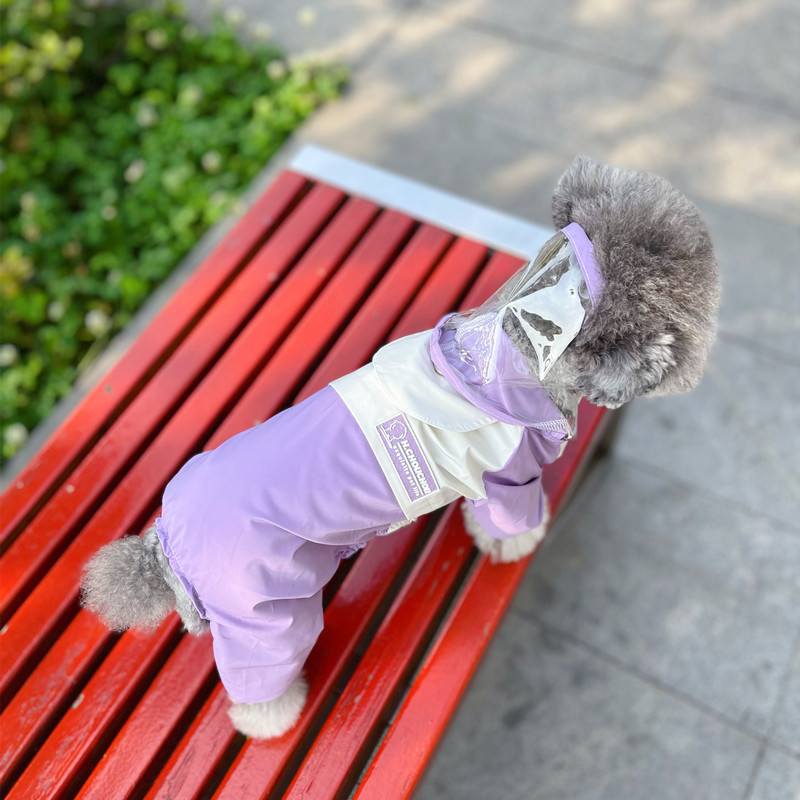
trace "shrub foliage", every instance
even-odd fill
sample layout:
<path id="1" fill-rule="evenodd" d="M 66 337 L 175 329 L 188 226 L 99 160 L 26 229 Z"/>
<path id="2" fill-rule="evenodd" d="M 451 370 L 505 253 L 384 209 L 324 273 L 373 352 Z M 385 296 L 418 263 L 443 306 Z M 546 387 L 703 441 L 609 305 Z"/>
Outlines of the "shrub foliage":
<path id="1" fill-rule="evenodd" d="M 336 95 L 343 81 L 342 70 L 288 64 L 275 45 L 264 41 L 243 47 L 233 26 L 218 18 L 209 32 L 197 31 L 174 2 L 143 9 L 132 4 L 77 0 L 0 0 L 4 35 L 0 53 L 0 297 L 2 320 L 0 335 L 0 416 L 4 430 L 2 454 L 8 458 L 99 352 L 212 223 L 236 207 L 236 197 L 293 130 L 322 101 Z"/>

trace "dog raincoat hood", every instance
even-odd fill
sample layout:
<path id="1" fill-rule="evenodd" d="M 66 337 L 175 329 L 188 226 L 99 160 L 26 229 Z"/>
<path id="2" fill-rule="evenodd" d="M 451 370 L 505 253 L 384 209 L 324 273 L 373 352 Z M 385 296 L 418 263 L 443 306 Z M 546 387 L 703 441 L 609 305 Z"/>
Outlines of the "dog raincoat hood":
<path id="1" fill-rule="evenodd" d="M 484 304 L 468 312 L 453 314 L 441 322 L 432 341 L 431 356 L 436 367 L 466 399 L 478 408 L 499 420 L 544 430 L 571 432 L 579 396 L 575 393 L 573 408 L 565 410 L 567 419 L 552 413 L 552 419 L 543 418 L 542 409 L 548 405 L 542 382 L 558 359 L 580 330 L 586 314 L 599 298 L 604 283 L 594 258 L 592 245 L 579 225 L 573 223 L 548 240 L 536 259 L 524 266 Z"/>

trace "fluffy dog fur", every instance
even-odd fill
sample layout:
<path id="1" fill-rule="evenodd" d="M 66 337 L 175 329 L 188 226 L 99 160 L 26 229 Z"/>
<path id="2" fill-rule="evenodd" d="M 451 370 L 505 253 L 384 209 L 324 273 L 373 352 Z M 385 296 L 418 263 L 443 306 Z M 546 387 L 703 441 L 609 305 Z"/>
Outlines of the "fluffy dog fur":
<path id="1" fill-rule="evenodd" d="M 576 159 L 557 184 L 553 201 L 553 220 L 558 229 L 577 221 L 591 241 L 606 286 L 596 307 L 589 308 L 581 331 L 547 375 L 543 386 L 557 405 L 566 407 L 567 394 L 576 390 L 596 404 L 614 408 L 638 396 L 682 392 L 694 388 L 702 375 L 715 333 L 719 296 L 719 281 L 710 238 L 695 206 L 663 179 L 653 175 L 613 168 L 582 157 Z M 171 569 L 152 527 L 141 537 L 127 537 L 103 547 L 86 566 L 82 588 L 84 605 L 99 614 L 113 630 L 156 625 L 172 611 L 177 610 L 188 632 L 198 635 L 209 629 Z M 295 724 L 303 708 L 308 690 L 305 681 L 299 677 L 284 695 L 267 703 L 233 703 L 230 714 L 236 728 L 248 735 L 263 738 L 279 736 Z M 537 529 L 501 542 L 485 534 L 467 508 L 465 523 L 478 548 L 500 562 L 517 560 L 533 551 L 544 536 L 548 515 Z M 513 341 L 517 332 L 506 329 Z"/>

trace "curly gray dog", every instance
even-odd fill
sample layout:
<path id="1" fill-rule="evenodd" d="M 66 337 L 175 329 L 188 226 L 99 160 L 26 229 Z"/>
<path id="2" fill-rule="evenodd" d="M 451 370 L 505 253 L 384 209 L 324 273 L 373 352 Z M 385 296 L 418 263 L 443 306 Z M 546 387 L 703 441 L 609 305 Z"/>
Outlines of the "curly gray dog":
<path id="1" fill-rule="evenodd" d="M 720 282 L 709 234 L 695 206 L 659 176 L 613 168 L 579 157 L 558 182 L 552 206 L 557 231 L 540 252 L 479 309 L 447 315 L 433 330 L 400 339 L 378 350 L 370 364 L 336 381 L 306 401 L 190 460 L 165 488 L 161 517 L 142 537 L 126 537 L 101 549 L 85 567 L 82 601 L 115 630 L 155 625 L 176 609 L 190 634 L 211 632 L 217 669 L 233 704 L 230 717 L 241 732 L 263 738 L 279 736 L 296 724 L 308 693 L 301 669 L 322 628 L 322 589 L 341 562 L 376 536 L 384 535 L 462 496 L 466 526 L 478 548 L 495 561 L 514 561 L 534 551 L 544 534 L 549 515 L 541 484 L 542 466 L 557 459 L 574 430 L 579 397 L 614 409 L 638 396 L 684 392 L 698 385 L 715 335 Z"/>

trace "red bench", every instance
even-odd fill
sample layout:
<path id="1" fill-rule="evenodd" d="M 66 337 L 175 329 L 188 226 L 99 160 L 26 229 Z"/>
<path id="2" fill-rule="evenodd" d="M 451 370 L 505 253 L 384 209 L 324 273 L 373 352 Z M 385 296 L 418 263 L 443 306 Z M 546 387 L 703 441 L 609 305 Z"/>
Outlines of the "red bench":
<path id="1" fill-rule="evenodd" d="M 77 604 L 82 563 L 103 543 L 151 524 L 165 483 L 193 453 L 210 448 L 365 363 L 384 341 L 431 327 L 448 309 L 477 305 L 522 264 L 481 229 L 499 229 L 493 215 L 420 188 L 416 197 L 405 182 L 329 156 L 330 175 L 309 177 L 322 154 L 313 149 L 280 175 L 20 474 L 2 497 L 0 614 L 1 784 L 7 798 L 274 798 L 398 798 L 410 796 L 528 564 L 490 565 L 471 548 L 455 506 L 374 542 L 343 566 L 326 595 L 325 629 L 306 666 L 312 692 L 301 723 L 282 739 L 268 742 L 247 741 L 230 726 L 208 639 L 183 636 L 175 615 L 155 632 L 113 635 Z M 610 416 L 584 403 L 580 411 L 580 434 L 543 478 L 554 510 L 558 510 L 600 441 Z M 336 186 L 349 171 L 367 171 L 387 196 L 378 202 Z M 447 208 L 438 227 L 413 215 L 416 202 L 430 219 L 430 208 Z M 467 238 L 460 226 L 470 225 L 484 241 Z M 363 194 L 375 194 L 367 180 Z"/>

